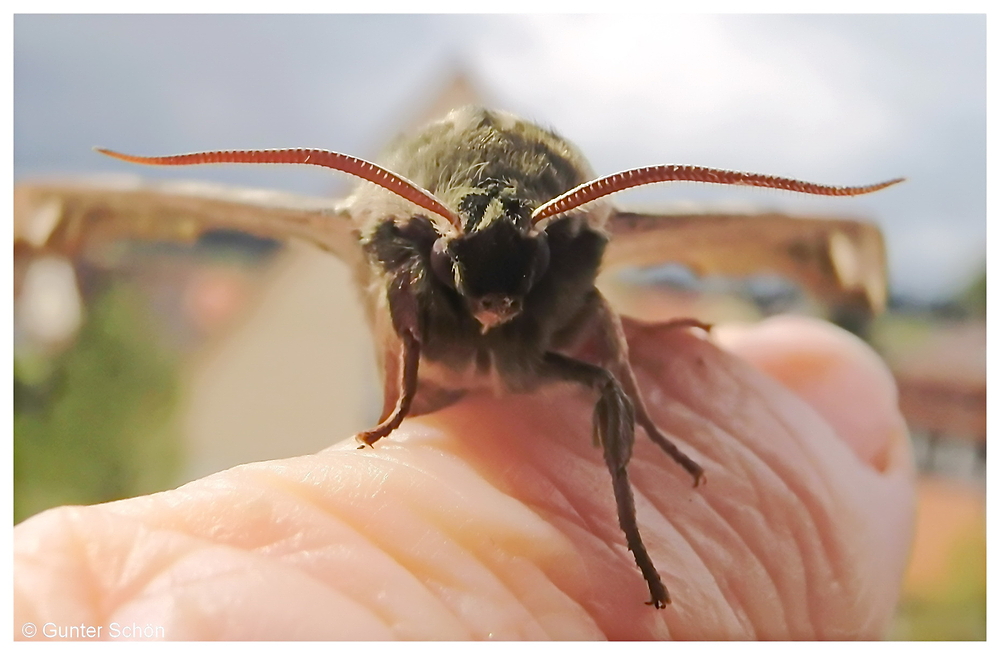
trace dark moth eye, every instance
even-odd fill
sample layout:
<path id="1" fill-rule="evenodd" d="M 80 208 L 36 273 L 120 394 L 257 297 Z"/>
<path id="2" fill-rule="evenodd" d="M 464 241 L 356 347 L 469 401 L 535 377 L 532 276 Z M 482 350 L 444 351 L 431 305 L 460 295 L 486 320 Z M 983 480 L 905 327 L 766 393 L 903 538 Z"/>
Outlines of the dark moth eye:
<path id="1" fill-rule="evenodd" d="M 443 283 L 450 288 L 455 289 L 454 264 L 454 259 L 449 249 L 449 240 L 444 237 L 440 237 L 434 243 L 431 251 L 430 258 L 431 269 L 436 277 Z"/>

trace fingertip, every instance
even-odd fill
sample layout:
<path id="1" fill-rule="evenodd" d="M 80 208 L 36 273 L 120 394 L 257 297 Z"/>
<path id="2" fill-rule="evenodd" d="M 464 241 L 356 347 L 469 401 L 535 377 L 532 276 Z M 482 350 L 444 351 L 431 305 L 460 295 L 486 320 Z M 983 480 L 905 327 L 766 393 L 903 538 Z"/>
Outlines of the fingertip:
<path id="1" fill-rule="evenodd" d="M 859 338 L 825 321 L 805 317 L 779 316 L 752 326 L 732 325 L 718 326 L 713 332 L 716 343 L 763 371 L 797 394 L 817 411 L 861 460 L 877 471 L 886 471 L 907 441 L 907 429 L 898 408 L 898 392 L 891 372 L 878 355 Z"/>

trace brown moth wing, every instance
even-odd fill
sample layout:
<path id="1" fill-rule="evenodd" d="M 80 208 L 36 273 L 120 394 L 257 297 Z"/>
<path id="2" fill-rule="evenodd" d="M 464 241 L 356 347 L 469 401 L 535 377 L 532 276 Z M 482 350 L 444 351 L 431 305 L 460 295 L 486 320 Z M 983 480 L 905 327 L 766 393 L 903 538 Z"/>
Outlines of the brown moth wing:
<path id="1" fill-rule="evenodd" d="M 132 178 L 115 182 L 78 180 L 59 182 L 27 182 L 14 186 L 14 247 L 31 253 L 48 252 L 71 256 L 79 255 L 86 247 L 126 240 L 192 242 L 205 232 L 223 229 L 236 230 L 264 238 L 305 240 L 331 253 L 352 267 L 359 285 L 370 286 L 355 222 L 345 207 L 331 200 L 271 191 L 192 182 L 151 183 Z M 385 417 L 397 401 L 400 348 L 399 338 L 392 329 L 384 299 L 376 294 L 361 294 L 375 337 L 379 368 L 383 374 Z M 457 401 L 461 393 L 422 382 L 409 414 L 414 416 L 431 412 Z"/>
<path id="2" fill-rule="evenodd" d="M 611 236 L 603 261 L 605 269 L 623 266 L 642 266 L 673 262 L 687 265 L 697 274 L 743 275 L 766 272 L 782 275 L 800 284 L 818 299 L 832 306 L 852 306 L 875 315 L 884 309 L 886 300 L 886 258 L 883 237 L 877 226 L 855 220 L 793 216 L 777 213 L 688 213 L 664 214 L 617 212 L 605 226 Z"/>
<path id="3" fill-rule="evenodd" d="M 277 239 L 300 238 L 332 253 L 354 267 L 363 257 L 358 244 L 358 235 L 349 213 L 329 199 L 307 197 L 278 192 L 190 182 L 155 183 L 130 179 L 112 183 L 79 181 L 20 183 L 14 188 L 14 245 L 74 255 L 89 245 L 126 239 L 191 242 L 210 230 L 236 230 L 260 237 Z"/>

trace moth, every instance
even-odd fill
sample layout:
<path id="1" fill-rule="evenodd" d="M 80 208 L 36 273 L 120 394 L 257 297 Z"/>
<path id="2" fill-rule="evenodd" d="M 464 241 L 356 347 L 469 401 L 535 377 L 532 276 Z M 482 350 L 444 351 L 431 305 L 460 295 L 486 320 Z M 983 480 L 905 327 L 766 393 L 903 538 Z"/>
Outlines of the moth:
<path id="1" fill-rule="evenodd" d="M 528 392 L 548 383 L 569 382 L 588 388 L 594 395 L 593 434 L 610 474 L 621 530 L 647 585 L 652 606 L 663 609 L 671 598 L 641 538 L 627 469 L 637 426 L 699 484 L 705 471 L 652 422 L 631 367 L 620 318 L 594 284 L 603 263 L 678 260 L 703 270 L 743 272 L 768 259 L 821 295 L 858 301 L 876 308 L 884 300 L 881 241 L 875 228 L 848 221 L 813 222 L 772 215 L 755 220 L 724 215 L 654 216 L 618 212 L 606 201 L 609 195 L 635 187 L 673 180 L 773 188 L 808 194 L 844 196 L 872 193 L 902 180 L 857 187 L 833 187 L 776 177 L 691 166 L 649 166 L 597 178 L 578 149 L 555 133 L 504 112 L 466 106 L 395 144 L 381 165 L 331 151 L 310 149 L 218 151 L 146 158 L 99 149 L 104 154 L 132 163 L 169 166 L 220 163 L 305 164 L 331 168 L 365 180 L 341 205 L 284 196 L 168 185 L 109 188 L 25 186 L 14 197 L 29 218 L 20 231 L 35 247 L 71 250 L 86 238 L 142 232 L 145 237 L 191 236 L 212 228 L 234 228 L 269 237 L 302 237 L 353 264 L 376 340 L 384 378 L 384 409 L 378 424 L 356 436 L 361 448 L 371 447 L 394 431 L 406 417 L 442 408 L 472 389 L 485 387 L 508 393 Z M 748 260 L 711 247 L 713 241 L 744 250 L 755 247 L 731 236 L 750 228 L 757 253 Z M 677 324 L 707 327 L 692 319 Z"/>

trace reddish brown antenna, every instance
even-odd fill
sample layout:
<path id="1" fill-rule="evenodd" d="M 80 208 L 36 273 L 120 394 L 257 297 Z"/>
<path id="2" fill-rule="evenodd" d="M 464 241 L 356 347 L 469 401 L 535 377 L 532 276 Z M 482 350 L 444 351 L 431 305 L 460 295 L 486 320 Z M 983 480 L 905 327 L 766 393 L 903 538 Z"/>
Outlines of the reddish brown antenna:
<path id="1" fill-rule="evenodd" d="M 582 205 L 620 191 L 644 185 L 669 181 L 688 181 L 719 184 L 753 186 L 780 189 L 802 193 L 832 196 L 850 196 L 871 193 L 903 181 L 904 177 L 873 185 L 857 187 L 838 187 L 814 184 L 791 179 L 694 166 L 661 165 L 626 170 L 585 183 L 539 206 L 532 214 L 532 225 L 552 216 L 572 210 Z"/>
<path id="2" fill-rule="evenodd" d="M 190 165 L 228 163 L 267 164 L 306 164 L 330 168 L 355 176 L 375 184 L 418 206 L 442 217 L 458 229 L 461 224 L 459 218 L 428 191 L 418 185 L 371 162 L 344 154 L 325 150 L 313 149 L 245 150 L 201 152 L 168 156 L 143 157 L 124 154 L 101 148 L 95 148 L 98 152 L 127 162 L 149 165 Z"/>

